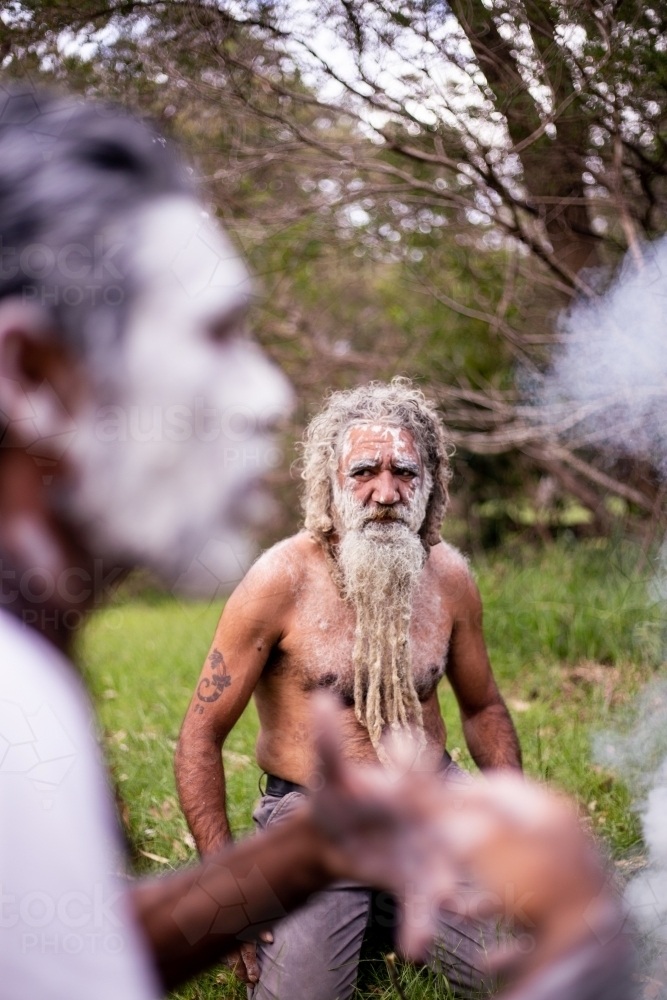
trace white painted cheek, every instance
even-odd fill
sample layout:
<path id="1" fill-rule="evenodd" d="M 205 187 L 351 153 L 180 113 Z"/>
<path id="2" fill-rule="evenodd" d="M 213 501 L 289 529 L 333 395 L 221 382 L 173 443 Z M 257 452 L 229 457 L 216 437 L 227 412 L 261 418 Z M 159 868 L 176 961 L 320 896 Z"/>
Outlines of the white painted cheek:
<path id="1" fill-rule="evenodd" d="M 222 364 L 223 349 L 213 339 L 209 331 L 210 324 L 233 309 L 239 300 L 218 292 L 215 297 L 215 307 L 201 308 L 202 303 L 190 301 L 178 286 L 163 294 L 159 288 L 153 288 L 136 305 L 132 312 L 126 339 L 126 371 L 130 380 L 130 393 L 133 386 L 142 386 L 144 391 L 150 391 L 154 386 L 161 396 L 168 390 L 176 394 L 176 399 L 183 399 L 188 390 L 196 391 L 212 383 L 212 375 Z"/>
<path id="2" fill-rule="evenodd" d="M 125 372 L 128 379 L 126 390 L 128 397 L 156 395 L 164 399 L 167 393 L 174 395 L 174 402 L 183 401 L 199 387 L 199 392 L 207 382 L 207 366 L 210 356 L 204 345 L 200 322 L 194 321 L 191 310 L 187 310 L 178 295 L 177 301 L 162 299 L 157 295 L 151 295 L 140 301 L 132 312 L 124 350 Z"/>
<path id="3" fill-rule="evenodd" d="M 235 336 L 220 344 L 201 331 L 195 331 L 188 337 L 182 335 L 170 336 L 166 325 L 161 327 L 143 328 L 128 349 L 126 367 L 128 378 L 128 398 L 160 401 L 168 404 L 183 404 L 193 411 L 204 407 L 215 410 L 214 420 L 223 426 L 245 427 L 247 435 L 291 411 L 292 394 L 287 381 L 256 344 Z M 235 438 L 238 432 L 231 431 L 231 436 Z"/>
<path id="4" fill-rule="evenodd" d="M 139 278 L 144 278 L 144 290 L 133 308 L 126 339 L 126 372 L 129 378 L 127 396 L 168 404 L 184 404 L 192 410 L 198 403 L 217 410 L 215 419 L 224 424 L 231 410 L 238 410 L 236 423 L 245 422 L 247 434 L 270 417 L 290 410 L 292 397 L 286 381 L 256 346 L 233 341 L 220 345 L 209 336 L 208 327 L 245 304 L 249 295 L 249 275 L 225 234 L 208 219 L 203 217 L 200 207 L 190 199 L 162 199 L 148 210 L 141 226 L 141 241 L 136 255 Z"/>
<path id="5" fill-rule="evenodd" d="M 420 478 L 418 477 L 403 484 L 404 494 L 410 503 L 412 502 L 417 494 L 421 489 L 422 485 Z"/>

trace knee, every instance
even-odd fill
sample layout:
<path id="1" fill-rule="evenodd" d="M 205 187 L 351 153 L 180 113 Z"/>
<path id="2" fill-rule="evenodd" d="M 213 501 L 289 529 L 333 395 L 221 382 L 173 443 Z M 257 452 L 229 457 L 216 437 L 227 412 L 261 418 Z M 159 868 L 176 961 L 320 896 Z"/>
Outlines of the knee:
<path id="1" fill-rule="evenodd" d="M 253 1000 L 350 1000 L 356 984 L 358 960 L 340 965 L 328 962 L 321 949 L 302 950 L 294 947 L 290 951 L 274 952 L 272 947 L 264 950 L 260 957 L 260 978 L 252 995 Z"/>

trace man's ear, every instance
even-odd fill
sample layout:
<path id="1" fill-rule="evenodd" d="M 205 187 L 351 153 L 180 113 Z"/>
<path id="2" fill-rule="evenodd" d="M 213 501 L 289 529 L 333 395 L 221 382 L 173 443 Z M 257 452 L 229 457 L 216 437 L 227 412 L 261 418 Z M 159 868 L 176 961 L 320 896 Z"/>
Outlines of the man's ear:
<path id="1" fill-rule="evenodd" d="M 25 303 L 17 297 L 0 301 L 0 448 L 16 447 L 25 449 L 37 459 L 59 460 L 77 429 L 73 417 L 82 398 L 83 380 L 81 364 L 63 345 L 45 311 L 31 303 Z"/>

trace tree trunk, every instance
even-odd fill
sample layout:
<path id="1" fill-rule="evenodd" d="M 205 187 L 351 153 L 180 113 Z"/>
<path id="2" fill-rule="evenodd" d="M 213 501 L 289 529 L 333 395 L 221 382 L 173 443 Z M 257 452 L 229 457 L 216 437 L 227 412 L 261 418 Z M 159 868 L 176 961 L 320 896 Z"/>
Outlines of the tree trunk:
<path id="1" fill-rule="evenodd" d="M 549 73 L 555 109 L 569 99 L 569 104 L 557 117 L 555 138 L 543 134 L 520 151 L 526 189 L 541 213 L 556 260 L 575 274 L 583 268 L 598 265 L 598 240 L 591 228 L 587 205 L 572 204 L 570 199 L 583 199 L 585 193 L 582 177 L 585 153 L 588 146 L 588 120 L 574 90 L 570 70 L 555 39 L 555 26 L 540 5 L 533 4 L 536 19 L 530 25 L 536 48 Z M 496 100 L 498 110 L 505 115 L 510 136 L 515 147 L 527 140 L 542 124 L 538 109 L 518 69 L 511 43 L 502 38 L 494 20 L 480 0 L 453 0 L 452 9 L 467 37 Z"/>

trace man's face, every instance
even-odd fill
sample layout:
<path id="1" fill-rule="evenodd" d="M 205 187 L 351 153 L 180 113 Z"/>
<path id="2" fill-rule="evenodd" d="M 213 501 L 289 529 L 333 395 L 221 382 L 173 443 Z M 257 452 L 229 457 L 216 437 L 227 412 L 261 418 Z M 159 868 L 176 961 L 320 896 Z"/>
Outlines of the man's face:
<path id="1" fill-rule="evenodd" d="M 151 203 L 134 223 L 131 277 L 137 290 L 130 304 L 121 344 L 98 378 L 91 408 L 75 420 L 79 427 L 69 450 L 76 482 L 68 501 L 94 550 L 152 567 L 187 590 L 209 590 L 239 578 L 248 556 L 238 529 L 254 515 L 261 519 L 261 501 L 252 498 L 252 487 L 259 476 L 278 461 L 270 428 L 291 406 L 291 392 L 285 378 L 243 334 L 243 322 L 251 291 L 248 272 L 226 237 L 192 198 L 170 197 Z"/>
<path id="2" fill-rule="evenodd" d="M 405 429 L 387 424 L 365 424 L 349 427 L 343 442 L 336 479 L 337 508 L 346 508 L 338 511 L 345 528 L 352 528 L 352 524 L 346 522 L 346 512 L 355 512 L 355 526 L 365 523 L 385 524 L 389 527 L 396 522 L 407 523 L 415 532 L 420 529 L 426 505 L 415 501 L 423 500 L 426 486 L 423 463 L 412 434 Z"/>

